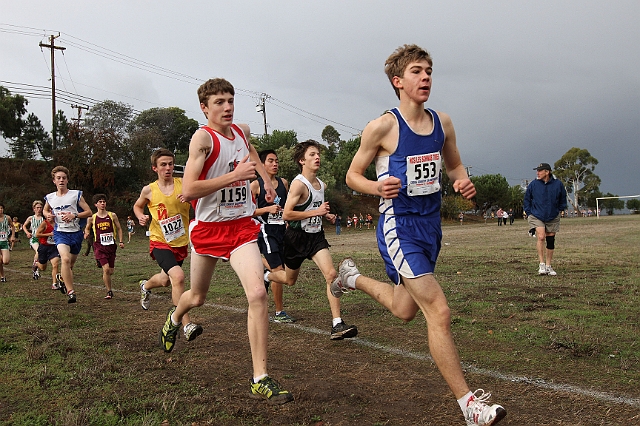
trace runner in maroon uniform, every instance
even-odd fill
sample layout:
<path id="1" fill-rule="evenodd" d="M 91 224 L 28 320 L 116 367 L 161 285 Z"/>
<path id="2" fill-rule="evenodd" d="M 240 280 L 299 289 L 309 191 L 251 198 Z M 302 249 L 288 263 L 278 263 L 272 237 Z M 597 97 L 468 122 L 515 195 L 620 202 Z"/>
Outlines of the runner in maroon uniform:
<path id="1" fill-rule="evenodd" d="M 117 232 L 119 248 L 124 248 L 123 233 L 116 214 L 106 210 L 106 194 L 95 194 L 93 200 L 98 212 L 94 214 L 88 219 L 84 234 L 86 240 L 89 236 L 92 228 L 95 238 L 93 246 L 94 250 L 94 254 L 98 267 L 103 269 L 103 279 L 107 292 L 105 299 L 109 299 L 113 298 L 112 285 L 112 276 L 114 272 L 117 245 L 114 237 Z"/>

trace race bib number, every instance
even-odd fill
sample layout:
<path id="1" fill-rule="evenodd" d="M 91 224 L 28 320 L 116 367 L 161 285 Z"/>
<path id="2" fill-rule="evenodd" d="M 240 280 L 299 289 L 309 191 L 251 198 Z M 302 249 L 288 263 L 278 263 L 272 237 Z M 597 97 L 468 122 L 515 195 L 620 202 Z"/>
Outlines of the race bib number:
<path id="1" fill-rule="evenodd" d="M 103 233 L 101 234 L 100 235 L 100 243 L 105 246 L 108 245 L 113 245 L 114 243 L 114 237 L 113 233 Z"/>
<path id="2" fill-rule="evenodd" d="M 8 236 L 7 232 L 3 231 L 0 231 L 0 241 L 7 241 L 7 236 Z"/>
<path id="3" fill-rule="evenodd" d="M 283 210 L 281 210 L 274 214 L 270 213 L 268 215 L 267 222 L 268 224 L 277 225 L 283 225 L 286 223 L 283 219 Z M 281 197 L 277 195 L 276 194 L 276 198 L 274 200 L 274 204 L 280 205 Z"/>
<path id="4" fill-rule="evenodd" d="M 235 186 L 235 185 L 223 188 L 219 192 L 218 196 L 219 204 L 219 213 L 222 217 L 231 218 L 245 216 L 248 210 L 248 199 L 247 197 L 249 192 L 247 186 L 244 181 L 239 185 Z"/>
<path id="5" fill-rule="evenodd" d="M 65 222 L 62 216 L 62 215 L 67 212 L 59 212 L 56 216 L 57 221 L 56 219 L 57 229 L 60 230 L 78 230 L 77 225 L 78 219 L 75 219 L 69 222 Z"/>
<path id="6" fill-rule="evenodd" d="M 442 166 L 441 155 L 438 151 L 433 153 L 417 155 L 407 157 L 407 195 L 412 196 L 429 195 L 440 191 L 440 184 L 439 180 Z"/>
<path id="7" fill-rule="evenodd" d="M 322 217 L 320 216 L 315 216 L 310 218 L 309 218 L 308 222 L 305 228 L 305 231 L 311 233 L 315 233 L 320 232 L 322 225 Z"/>
<path id="8" fill-rule="evenodd" d="M 302 227 L 305 232 L 312 233 L 316 233 L 322 230 L 322 216 L 314 216 L 307 219 L 302 223 Z M 312 208 L 317 209 L 322 203 L 319 201 L 314 201 L 312 204 Z"/>
<path id="9" fill-rule="evenodd" d="M 166 242 L 170 242 L 184 235 L 185 235 L 185 230 L 181 215 L 177 213 L 177 215 L 161 220 L 159 222 L 164 238 Z"/>
<path id="10" fill-rule="evenodd" d="M 268 213 L 268 218 L 267 223 L 273 225 L 283 225 L 286 223 L 283 219 L 283 212 L 282 210 L 274 214 L 272 213 Z"/>
<path id="11" fill-rule="evenodd" d="M 52 235 L 47 237 L 47 244 L 50 245 L 55 245 L 54 237 Z"/>

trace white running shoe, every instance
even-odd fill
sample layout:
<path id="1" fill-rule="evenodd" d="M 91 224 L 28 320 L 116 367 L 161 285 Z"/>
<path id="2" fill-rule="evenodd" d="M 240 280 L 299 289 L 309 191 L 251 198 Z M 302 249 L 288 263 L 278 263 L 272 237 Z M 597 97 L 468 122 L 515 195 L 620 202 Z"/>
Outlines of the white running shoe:
<path id="1" fill-rule="evenodd" d="M 467 426 L 487 426 L 496 424 L 507 415 L 506 410 L 501 406 L 496 404 L 489 406 L 487 402 L 491 395 L 490 393 L 485 393 L 483 389 L 477 389 L 467 403 L 467 408 L 463 411 Z M 479 392 L 483 392 L 479 396 L 475 395 Z"/>
<path id="2" fill-rule="evenodd" d="M 140 301 L 141 299 L 141 305 L 144 310 L 148 310 L 150 305 L 151 291 L 144 288 L 144 284 L 148 281 L 146 280 L 139 280 L 141 295 Z"/>
<path id="3" fill-rule="evenodd" d="M 184 331 L 185 339 L 188 341 L 192 341 L 197 337 L 203 332 L 203 327 L 200 325 L 190 322 L 184 327 Z"/>
<path id="4" fill-rule="evenodd" d="M 541 275 L 547 275 L 547 267 L 545 263 L 540 263 L 539 266 L 538 274 Z"/>
<path id="5" fill-rule="evenodd" d="M 547 275 L 552 276 L 556 276 L 557 274 L 550 265 L 548 266 L 546 266 L 546 271 Z"/>

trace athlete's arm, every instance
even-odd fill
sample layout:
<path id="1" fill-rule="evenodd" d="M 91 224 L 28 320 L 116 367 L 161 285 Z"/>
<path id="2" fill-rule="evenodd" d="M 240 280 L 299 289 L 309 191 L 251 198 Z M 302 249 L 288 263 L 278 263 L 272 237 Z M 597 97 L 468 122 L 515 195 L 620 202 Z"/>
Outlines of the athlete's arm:
<path id="1" fill-rule="evenodd" d="M 442 112 L 438 112 L 443 128 L 445 135 L 445 140 L 442 151 L 448 176 L 453 183 L 453 187 L 455 191 L 460 193 L 465 199 L 470 199 L 476 195 L 475 187 L 469 178 L 460 157 L 456 142 L 456 137 L 454 128 L 451 120 L 448 114 Z"/>
<path id="2" fill-rule="evenodd" d="M 281 208 L 278 204 L 271 204 L 273 205 L 262 207 L 263 208 L 258 208 L 254 211 L 253 216 L 254 217 L 262 216 L 263 214 L 270 213 L 274 214 L 278 212 Z M 251 192 L 257 203 L 258 197 L 260 193 L 260 185 L 257 179 L 252 181 L 250 185 Z"/>
<path id="3" fill-rule="evenodd" d="M 91 231 L 91 229 L 93 222 L 93 218 L 92 216 L 88 218 L 87 223 L 84 230 L 84 238 L 85 240 L 88 239 Z"/>
<path id="4" fill-rule="evenodd" d="M 256 163 L 256 169 L 257 173 L 261 176 L 264 182 L 265 194 L 265 200 L 269 203 L 274 202 L 276 195 L 275 190 L 272 185 L 270 177 L 267 173 L 262 163 L 256 150 L 253 145 L 249 144 L 249 154 L 252 161 Z"/>
<path id="5" fill-rule="evenodd" d="M 211 179 L 199 180 L 199 177 L 203 169 L 206 158 L 209 153 L 211 148 L 210 137 L 204 130 L 197 130 L 192 137 L 189 148 L 189 155 L 183 178 L 183 189 L 182 193 L 185 199 L 189 201 L 209 195 L 237 181 L 248 180 L 255 177 L 256 165 L 255 161 L 250 160 L 250 154 L 244 157 L 238 164 L 233 171 Z"/>
<path id="6" fill-rule="evenodd" d="M 47 203 L 49 202 L 47 201 L 44 206 L 43 209 L 43 214 L 45 217 L 46 219 L 46 215 L 51 214 L 52 214 L 51 210 L 51 206 Z"/>
<path id="7" fill-rule="evenodd" d="M 364 175 L 367 168 L 373 161 L 376 156 L 384 155 L 388 155 L 392 144 L 391 140 L 397 132 L 397 124 L 394 119 L 389 113 L 384 115 L 368 123 L 363 132 L 361 139 L 361 144 L 352 161 L 346 176 L 346 182 L 349 187 L 359 192 L 383 197 L 384 198 L 393 198 L 397 197 L 401 186 L 401 182 L 399 178 L 390 176 L 381 181 L 374 181 L 367 179 Z M 389 146 L 385 148 L 385 141 Z"/>
<path id="8" fill-rule="evenodd" d="M 82 208 L 82 212 L 78 213 L 77 217 L 80 218 L 87 218 L 93 215 L 91 209 L 82 196 L 81 196 L 79 202 L 78 200 L 78 205 Z"/>
<path id="9" fill-rule="evenodd" d="M 27 225 L 31 223 L 32 217 L 33 216 L 29 216 L 25 221 L 22 226 L 22 228 L 26 235 L 28 239 L 32 238 L 32 233 L 27 230 Z"/>
<path id="10" fill-rule="evenodd" d="M 145 226 L 150 219 L 149 215 L 144 215 L 144 209 L 150 200 L 151 194 L 151 189 L 149 185 L 146 185 L 142 190 L 139 197 L 134 204 L 133 208 L 134 214 L 138 220 L 140 226 Z"/>
<path id="11" fill-rule="evenodd" d="M 46 228 L 47 222 L 45 219 L 38 227 L 35 232 L 35 236 L 38 238 L 40 238 L 52 236 L 52 233 L 44 233 L 44 232 Z"/>
<path id="12" fill-rule="evenodd" d="M 112 213 L 112 220 L 117 232 L 119 244 L 123 247 L 124 247 L 123 236 L 123 231 L 116 213 Z"/>

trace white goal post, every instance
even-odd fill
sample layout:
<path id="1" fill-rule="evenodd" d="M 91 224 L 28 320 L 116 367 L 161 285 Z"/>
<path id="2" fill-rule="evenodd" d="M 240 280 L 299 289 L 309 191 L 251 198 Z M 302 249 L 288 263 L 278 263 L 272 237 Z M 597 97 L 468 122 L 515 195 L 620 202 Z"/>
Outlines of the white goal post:
<path id="1" fill-rule="evenodd" d="M 600 197 L 596 198 L 596 209 L 598 219 L 600 217 L 599 200 L 610 199 L 615 199 L 632 198 L 636 198 L 640 197 L 640 195 L 634 195 L 630 196 L 620 196 L 604 197 Z"/>

